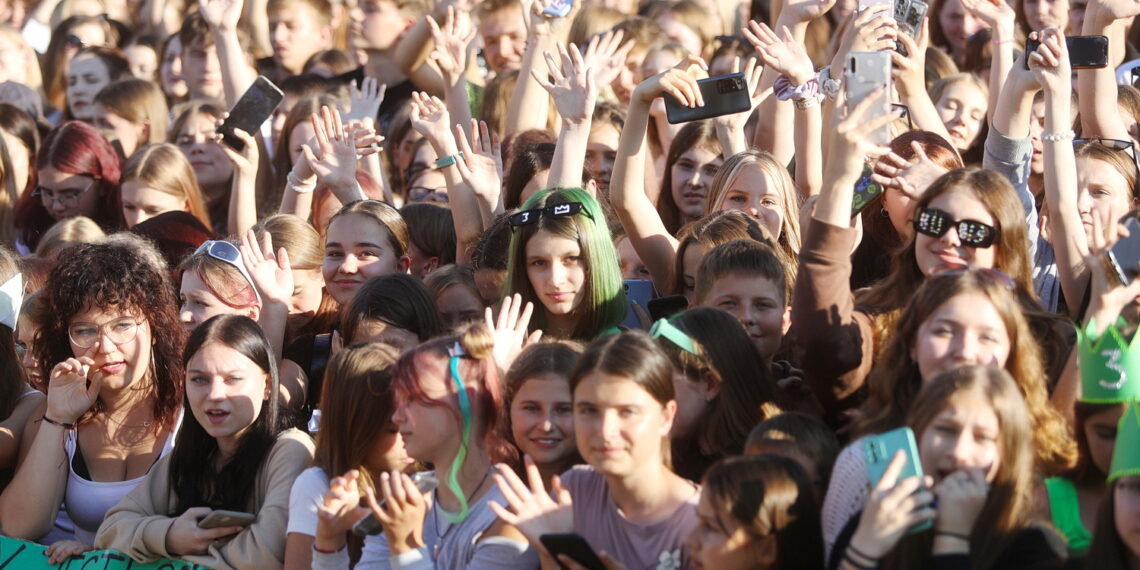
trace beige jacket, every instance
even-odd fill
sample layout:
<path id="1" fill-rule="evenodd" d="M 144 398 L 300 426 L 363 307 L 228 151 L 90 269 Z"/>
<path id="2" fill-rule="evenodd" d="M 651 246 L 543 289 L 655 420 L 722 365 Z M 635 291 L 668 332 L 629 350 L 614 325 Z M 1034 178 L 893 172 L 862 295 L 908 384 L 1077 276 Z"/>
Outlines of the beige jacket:
<path id="1" fill-rule="evenodd" d="M 176 519 L 166 515 L 175 509 L 176 499 L 170 487 L 169 456 L 162 458 L 143 481 L 118 504 L 108 512 L 96 535 L 96 548 L 121 551 L 142 564 L 162 558 L 176 558 L 217 569 L 283 568 L 290 491 L 296 477 L 312 463 L 314 448 L 311 438 L 296 428 L 281 433 L 258 474 L 253 496 L 248 499 L 248 511 L 257 514 L 257 521 L 228 540 L 211 546 L 206 554 L 179 557 L 166 551 L 166 534 Z"/>

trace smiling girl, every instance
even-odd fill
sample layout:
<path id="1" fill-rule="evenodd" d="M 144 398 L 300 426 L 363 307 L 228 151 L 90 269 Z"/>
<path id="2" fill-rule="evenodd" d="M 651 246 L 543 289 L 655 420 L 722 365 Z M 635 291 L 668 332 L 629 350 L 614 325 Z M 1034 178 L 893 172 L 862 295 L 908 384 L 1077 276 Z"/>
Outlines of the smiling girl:
<path id="1" fill-rule="evenodd" d="M 614 327 L 625 317 L 626 303 L 617 256 L 601 207 L 586 190 L 561 188 L 540 192 L 527 201 L 509 220 L 513 230 L 505 295 L 521 294 L 524 302 L 532 302 L 537 309 L 531 322 L 531 331 L 538 329 L 553 337 L 589 340 Z"/>
<path id="2" fill-rule="evenodd" d="M 290 489 L 295 479 L 313 459 L 313 445 L 309 437 L 296 429 L 283 430 L 278 411 L 278 385 L 276 361 L 269 343 L 255 322 L 244 316 L 223 315 L 207 321 L 189 337 L 184 355 L 186 369 L 185 406 L 189 411 L 171 457 L 160 460 L 142 483 L 107 514 L 96 540 L 98 547 L 121 551 L 140 563 L 162 558 L 177 558 L 214 568 L 280 568 L 283 564 Z M 216 509 L 255 514 L 256 520 L 249 525 L 202 529 L 199 522 Z"/>
<path id="3" fill-rule="evenodd" d="M 708 198 L 708 211 L 741 210 L 760 223 L 776 241 L 784 256 L 794 264 L 798 257 L 801 239 L 799 223 L 799 204 L 794 182 L 785 167 L 781 166 L 771 154 L 753 149 L 736 154 L 726 160 L 713 180 Z"/>
<path id="4" fill-rule="evenodd" d="M 545 485 L 550 485 L 553 478 L 582 461 L 575 443 L 571 393 L 568 374 L 582 353 L 582 347 L 574 342 L 559 341 L 529 345 L 516 357 L 505 377 L 510 403 L 510 422 L 514 444 L 525 454 L 530 457 L 538 468 Z"/>
<path id="5" fill-rule="evenodd" d="M 348 305 L 359 288 L 370 278 L 395 273 L 406 273 L 410 267 L 408 227 L 398 211 L 385 203 L 373 200 L 361 200 L 344 205 L 330 220 L 326 232 L 325 255 L 322 270 L 327 289 L 333 298 L 343 306 Z"/>

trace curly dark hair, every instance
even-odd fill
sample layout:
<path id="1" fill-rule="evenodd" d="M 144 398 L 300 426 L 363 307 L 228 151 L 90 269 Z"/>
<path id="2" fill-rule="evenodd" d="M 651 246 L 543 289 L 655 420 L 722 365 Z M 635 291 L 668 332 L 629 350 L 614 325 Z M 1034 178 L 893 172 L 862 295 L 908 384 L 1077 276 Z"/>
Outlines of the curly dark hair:
<path id="1" fill-rule="evenodd" d="M 146 319 L 150 326 L 153 340 L 151 372 L 141 389 L 153 390 L 155 394 L 154 411 L 155 429 L 172 426 L 182 403 L 182 383 L 184 371 L 181 359 L 185 338 L 185 329 L 179 320 L 173 290 L 164 272 L 126 246 L 111 244 L 81 244 L 72 247 L 52 272 L 41 296 L 45 318 L 35 340 L 35 351 L 44 378 L 48 378 L 51 368 L 57 363 L 74 356 L 68 333 L 71 318 L 89 307 L 119 307 L 129 310 Z M 97 400 L 92 409 L 84 416 L 84 420 L 102 411 L 103 403 Z"/>

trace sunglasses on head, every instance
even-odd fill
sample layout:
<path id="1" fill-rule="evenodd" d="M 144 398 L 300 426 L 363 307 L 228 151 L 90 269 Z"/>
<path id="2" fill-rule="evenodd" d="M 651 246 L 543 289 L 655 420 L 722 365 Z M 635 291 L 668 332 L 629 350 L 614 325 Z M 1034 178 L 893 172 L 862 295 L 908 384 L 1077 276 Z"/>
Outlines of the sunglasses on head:
<path id="1" fill-rule="evenodd" d="M 551 218 L 559 218 L 566 217 L 582 213 L 591 219 L 593 219 L 591 214 L 585 208 L 583 204 L 579 202 L 572 202 L 568 203 L 555 204 L 542 208 L 528 210 L 515 213 L 508 218 L 508 222 L 512 228 L 535 223 L 543 216 Z"/>
<path id="2" fill-rule="evenodd" d="M 1102 138 L 1078 138 L 1073 141 L 1074 148 L 1079 148 L 1087 144 L 1097 144 L 1116 151 L 1127 151 L 1136 161 L 1136 154 L 1134 141 L 1126 140 Z"/>
<path id="3" fill-rule="evenodd" d="M 932 237 L 939 238 L 946 234 L 952 227 L 956 228 L 959 240 L 964 246 L 979 248 L 987 248 L 992 246 L 997 237 L 998 231 L 995 227 L 975 220 L 953 220 L 947 212 L 933 208 L 923 208 L 915 218 L 914 225 L 917 232 Z"/>
<path id="4" fill-rule="evenodd" d="M 195 253 L 205 252 L 210 257 L 223 262 L 237 269 L 253 290 L 259 302 L 261 301 L 260 295 L 254 282 L 243 262 L 239 248 L 232 243 L 222 240 L 207 240 L 198 247 Z"/>

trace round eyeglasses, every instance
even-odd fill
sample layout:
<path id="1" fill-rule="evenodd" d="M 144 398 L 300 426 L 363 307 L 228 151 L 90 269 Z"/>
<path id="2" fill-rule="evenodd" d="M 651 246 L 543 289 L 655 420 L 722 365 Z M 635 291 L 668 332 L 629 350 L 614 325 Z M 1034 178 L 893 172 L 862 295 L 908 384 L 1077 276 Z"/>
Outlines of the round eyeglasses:
<path id="1" fill-rule="evenodd" d="M 114 344 L 121 345 L 131 342 L 136 338 L 141 323 L 132 317 L 123 317 L 101 325 L 93 323 L 76 323 L 71 325 L 68 330 L 69 337 L 72 343 L 78 347 L 86 349 L 94 346 L 100 341 L 102 336 L 106 335 Z"/>

